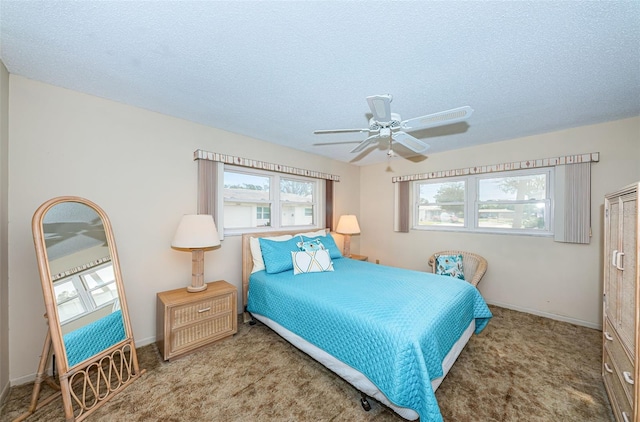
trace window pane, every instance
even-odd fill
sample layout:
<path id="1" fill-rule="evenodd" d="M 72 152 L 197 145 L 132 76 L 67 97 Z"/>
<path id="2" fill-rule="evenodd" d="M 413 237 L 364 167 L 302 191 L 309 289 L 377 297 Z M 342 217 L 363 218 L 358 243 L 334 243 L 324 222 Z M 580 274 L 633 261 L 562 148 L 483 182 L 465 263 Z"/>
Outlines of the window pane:
<path id="1" fill-rule="evenodd" d="M 284 226 L 292 226 L 311 225 L 314 223 L 313 218 L 314 213 L 313 210 L 313 206 L 298 204 L 282 204 L 281 225 Z"/>
<path id="2" fill-rule="evenodd" d="M 86 284 L 88 289 L 93 289 L 99 286 L 114 282 L 115 278 L 112 264 L 94 271 L 84 274 L 82 278 Z"/>
<path id="3" fill-rule="evenodd" d="M 484 179 L 480 179 L 478 183 L 479 190 L 478 195 L 479 201 L 485 202 L 486 201 L 533 200 L 542 200 L 546 199 L 546 174 L 539 174 L 535 175 L 530 175 L 514 177 L 507 177 Z"/>
<path id="4" fill-rule="evenodd" d="M 419 185 L 418 226 L 445 226 L 464 227 L 464 219 L 465 181 L 453 181 L 455 182 L 433 183 L 424 183 Z"/>
<path id="5" fill-rule="evenodd" d="M 78 293 L 71 279 L 60 282 L 54 284 L 54 289 L 56 300 L 58 304 L 68 301 L 78 296 Z"/>
<path id="6" fill-rule="evenodd" d="M 224 228 L 245 228 L 266 227 L 271 225 L 270 218 L 271 212 L 271 208 L 270 204 L 261 204 L 242 202 L 225 202 L 224 207 Z"/>
<path id="7" fill-rule="evenodd" d="M 270 200 L 270 178 L 267 176 L 245 174 L 225 171 L 224 176 L 224 187 L 223 192 L 224 200 L 266 201 Z"/>
<path id="8" fill-rule="evenodd" d="M 314 202 L 314 188 L 316 184 L 315 182 L 311 182 L 282 178 L 280 182 L 280 190 L 281 194 L 280 199 L 281 202 L 304 202 L 309 203 Z"/>
<path id="9" fill-rule="evenodd" d="M 79 297 L 65 302 L 58 305 L 58 312 L 61 324 L 68 320 L 84 313 L 85 311 L 84 306 L 83 306 Z"/>
<path id="10" fill-rule="evenodd" d="M 479 205 L 478 227 L 485 228 L 519 229 L 536 230 L 545 230 L 545 214 L 546 210 L 545 201 L 531 204 L 513 204 L 509 203 L 483 204 Z"/>
<path id="11" fill-rule="evenodd" d="M 100 306 L 112 301 L 118 297 L 117 292 L 117 288 L 115 283 L 112 283 L 96 289 L 91 291 L 91 295 L 97 308 Z"/>

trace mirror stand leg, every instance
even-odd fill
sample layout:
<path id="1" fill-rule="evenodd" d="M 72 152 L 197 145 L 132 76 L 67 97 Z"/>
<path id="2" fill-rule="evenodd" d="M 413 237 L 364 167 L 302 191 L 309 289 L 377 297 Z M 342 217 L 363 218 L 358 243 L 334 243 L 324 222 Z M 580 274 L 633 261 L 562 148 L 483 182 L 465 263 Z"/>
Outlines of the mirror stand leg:
<path id="1" fill-rule="evenodd" d="M 48 375 L 46 372 L 47 368 L 47 363 L 49 359 L 51 350 L 51 336 L 48 329 L 46 336 L 36 378 L 34 382 L 30 406 L 28 411 L 13 420 L 13 422 L 19 422 L 24 420 L 38 409 L 48 404 L 60 395 L 60 393 L 55 393 L 43 400 L 42 402 L 38 403 L 42 382 L 44 381 L 54 389 L 59 390 L 60 388 Z"/>

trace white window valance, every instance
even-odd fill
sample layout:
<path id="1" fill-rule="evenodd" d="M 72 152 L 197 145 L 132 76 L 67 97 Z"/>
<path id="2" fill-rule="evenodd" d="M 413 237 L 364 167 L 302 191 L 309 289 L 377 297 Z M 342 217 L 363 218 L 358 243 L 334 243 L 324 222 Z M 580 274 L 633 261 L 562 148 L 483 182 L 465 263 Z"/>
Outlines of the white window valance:
<path id="1" fill-rule="evenodd" d="M 302 176 L 339 182 L 340 176 L 322 172 L 277 164 L 246 158 L 231 155 L 205 151 L 199 149 L 194 152 L 194 160 L 205 160 L 246 167 Z"/>
<path id="2" fill-rule="evenodd" d="M 596 162 L 599 162 L 599 152 L 571 155 L 548 158 L 519 161 L 498 164 L 479 166 L 458 169 L 438 171 L 401 176 L 397 176 L 392 178 L 393 183 L 408 181 L 422 180 L 440 178 L 461 176 L 473 174 L 478 174 L 516 170 L 545 167 L 552 167 L 562 165 Z"/>

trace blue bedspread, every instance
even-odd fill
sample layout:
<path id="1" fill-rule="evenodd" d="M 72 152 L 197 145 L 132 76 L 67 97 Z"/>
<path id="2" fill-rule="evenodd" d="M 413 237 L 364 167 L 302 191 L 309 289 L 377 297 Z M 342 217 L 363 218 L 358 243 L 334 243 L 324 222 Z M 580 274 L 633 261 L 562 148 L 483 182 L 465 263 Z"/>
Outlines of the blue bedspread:
<path id="1" fill-rule="evenodd" d="M 422 272 L 401 269 L 348 259 L 335 259 L 334 264 L 335 271 L 294 275 L 292 270 L 273 275 L 261 270 L 251 275 L 248 296 L 248 311 L 267 317 L 366 375 L 394 405 L 414 409 L 419 415 L 421 421 L 443 421 L 431 384 L 432 379 L 442 376 L 442 360 L 472 320 L 476 319 L 476 335 L 485 327 L 492 315 L 477 289 L 464 281 Z"/>
<path id="2" fill-rule="evenodd" d="M 71 332 L 63 336 L 64 343 L 69 367 L 73 366 L 101 352 L 119 342 L 125 339 L 125 333 L 121 310 L 118 310 L 85 326 Z"/>

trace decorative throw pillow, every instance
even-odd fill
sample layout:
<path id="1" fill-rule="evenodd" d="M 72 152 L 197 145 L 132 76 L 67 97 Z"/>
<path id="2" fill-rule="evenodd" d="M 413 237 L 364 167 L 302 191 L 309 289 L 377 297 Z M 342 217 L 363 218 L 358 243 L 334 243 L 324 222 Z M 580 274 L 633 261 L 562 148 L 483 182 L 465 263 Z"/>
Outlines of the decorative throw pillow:
<path id="1" fill-rule="evenodd" d="M 446 275 L 460 279 L 465 280 L 463 268 L 463 256 L 459 254 L 457 255 L 440 255 L 436 257 L 435 273 L 441 275 Z"/>
<path id="2" fill-rule="evenodd" d="M 328 251 L 323 249 L 319 250 L 313 251 L 305 251 L 291 252 L 294 275 L 305 273 L 334 271 L 333 264 Z"/>
<path id="3" fill-rule="evenodd" d="M 265 266 L 259 241 L 259 238 L 251 237 L 250 240 L 250 247 L 253 263 L 253 268 L 251 273 L 254 273 L 258 271 L 265 270 Z M 294 237 L 290 235 L 282 235 L 284 236 L 265 237 L 264 239 L 275 241 L 283 241 L 288 240 Z"/>
<path id="4" fill-rule="evenodd" d="M 305 251 L 310 252 L 320 250 L 325 250 L 325 248 L 323 244 L 320 240 L 321 239 L 315 239 L 313 240 L 305 241 L 301 241 L 297 243 L 297 245 L 300 250 L 301 251 Z"/>
<path id="5" fill-rule="evenodd" d="M 284 241 L 271 241 L 263 238 L 259 238 L 259 241 L 262 254 L 267 273 L 272 274 L 283 272 L 293 268 L 291 257 L 291 252 L 298 251 L 297 243 L 299 242 L 299 238 L 294 238 Z"/>
<path id="6" fill-rule="evenodd" d="M 329 256 L 330 254 L 331 259 L 338 259 L 343 257 L 335 241 L 331 235 L 328 235 L 323 237 L 319 237 L 325 249 L 329 251 Z M 318 239 L 316 238 L 310 238 L 303 235 L 303 241 L 310 241 Z"/>

